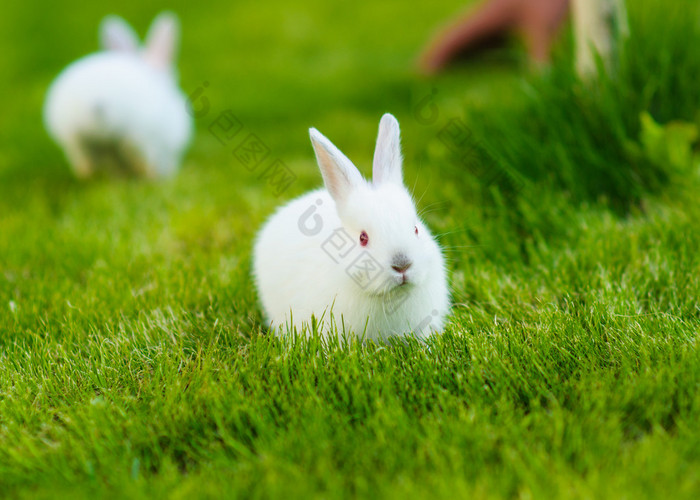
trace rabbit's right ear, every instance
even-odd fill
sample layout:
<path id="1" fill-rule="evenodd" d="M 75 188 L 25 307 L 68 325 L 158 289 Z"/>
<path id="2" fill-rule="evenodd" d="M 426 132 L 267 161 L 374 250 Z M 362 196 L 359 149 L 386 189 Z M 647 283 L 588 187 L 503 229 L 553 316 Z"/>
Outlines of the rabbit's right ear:
<path id="1" fill-rule="evenodd" d="M 114 15 L 108 15 L 102 20 L 99 30 L 101 47 L 105 50 L 135 52 L 139 46 L 139 41 L 138 37 L 131 26 L 121 17 Z"/>
<path id="2" fill-rule="evenodd" d="M 322 134 L 316 128 L 311 128 L 309 132 L 312 144 L 314 148 L 318 164 L 322 174 L 326 188 L 337 203 L 342 203 L 355 188 L 365 183 L 365 181 L 360 173 L 350 160 Z"/>
<path id="3" fill-rule="evenodd" d="M 180 32 L 180 26 L 178 18 L 173 12 L 165 11 L 157 15 L 150 27 L 146 38 L 144 55 L 147 61 L 157 68 L 166 69 L 173 66 L 179 44 Z"/>

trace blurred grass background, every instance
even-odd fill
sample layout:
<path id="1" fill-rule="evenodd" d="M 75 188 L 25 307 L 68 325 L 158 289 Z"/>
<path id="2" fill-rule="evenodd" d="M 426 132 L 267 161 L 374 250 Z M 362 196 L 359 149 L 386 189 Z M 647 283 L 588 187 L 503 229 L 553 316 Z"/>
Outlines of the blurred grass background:
<path id="1" fill-rule="evenodd" d="M 517 45 L 482 56 L 431 80 L 412 71 L 416 53 L 436 27 L 465 5 L 445 0 L 413 4 L 386 0 L 356 4 L 310 0 L 294 3 L 274 2 L 26 2 L 3 5 L 0 20 L 0 469 L 0 495 L 27 497 L 77 496 L 440 497 L 697 497 L 699 490 L 700 357 L 696 348 L 700 283 L 697 141 L 700 17 L 696 2 L 629 1 L 632 35 L 617 74 L 589 87 L 571 75 L 570 35 L 565 30 L 551 69 L 531 74 Z M 249 272 L 249 249 L 257 227 L 277 205 L 321 183 L 306 129 L 317 126 L 368 174 L 379 116 L 389 110 L 402 125 L 407 181 L 448 256 L 455 309 L 445 336 L 424 347 L 412 342 L 396 346 L 275 339 L 265 336 Z M 181 85 L 188 93 L 207 85 L 210 112 L 197 120 L 197 134 L 178 178 L 157 184 L 120 180 L 74 181 L 60 151 L 48 140 L 40 120 L 46 86 L 67 63 L 97 48 L 97 24 L 106 13 L 119 13 L 142 34 L 161 7 L 176 11 L 182 20 Z M 223 146 L 206 130 L 214 118 L 228 109 L 298 176 L 282 196 L 235 160 L 230 146 Z M 453 118 L 468 126 L 468 139 L 457 151 L 439 138 Z"/>

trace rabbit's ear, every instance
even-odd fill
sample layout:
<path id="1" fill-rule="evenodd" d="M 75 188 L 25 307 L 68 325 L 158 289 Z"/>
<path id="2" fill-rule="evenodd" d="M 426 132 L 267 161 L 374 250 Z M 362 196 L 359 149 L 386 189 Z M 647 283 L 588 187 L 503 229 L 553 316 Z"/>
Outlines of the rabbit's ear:
<path id="1" fill-rule="evenodd" d="M 379 129 L 373 162 L 373 182 L 377 184 L 389 182 L 402 185 L 402 159 L 400 141 L 400 130 L 398 122 L 393 115 L 386 113 L 382 118 L 379 125 Z"/>
<path id="2" fill-rule="evenodd" d="M 165 10 L 156 16 L 149 29 L 145 44 L 145 49 L 144 56 L 153 66 L 164 69 L 172 67 L 179 43 L 180 30 L 178 17 L 173 13 Z"/>
<path id="3" fill-rule="evenodd" d="M 323 135 L 316 128 L 311 128 L 309 131 L 312 144 L 314 148 L 318 164 L 322 174 L 326 188 L 337 203 L 343 202 L 353 190 L 365 182 L 361 174 L 348 158 Z"/>
<path id="4" fill-rule="evenodd" d="M 102 21 L 99 28 L 100 38 L 100 42 L 103 49 L 113 51 L 121 51 L 134 52 L 138 49 L 139 43 L 138 37 L 131 26 L 121 17 L 114 15 L 108 15 Z"/>

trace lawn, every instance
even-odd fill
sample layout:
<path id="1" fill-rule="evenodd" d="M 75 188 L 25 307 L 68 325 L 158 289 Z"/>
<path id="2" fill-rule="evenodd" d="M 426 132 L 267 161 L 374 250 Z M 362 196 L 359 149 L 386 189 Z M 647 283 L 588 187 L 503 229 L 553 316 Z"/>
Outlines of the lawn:
<path id="1" fill-rule="evenodd" d="M 42 127 L 41 106 L 48 83 L 68 62 L 96 48 L 98 20 L 118 7 L 142 35 L 158 8 L 133 1 L 109 4 L 68 0 L 58 3 L 15 2 L 3 6 L 0 21 L 0 491 L 1 497 L 50 497 L 463 498 L 698 498 L 700 494 L 700 355 L 696 346 L 700 319 L 700 209 L 697 132 L 700 117 L 700 13 L 695 1 L 630 0 L 632 36 L 615 75 L 587 86 L 576 81 L 569 68 L 570 37 L 564 32 L 552 69 L 532 74 L 517 46 L 489 53 L 430 80 L 415 73 L 413 64 L 419 47 L 440 23 L 463 8 L 459 1 L 405 2 L 252 1 L 170 2 L 183 21 L 180 80 L 187 93 L 198 93 L 196 135 L 179 176 L 161 183 L 103 179 L 79 183 Z M 250 250 L 256 230 L 278 205 L 321 184 L 307 130 L 317 126 L 369 176 L 378 119 L 385 111 L 395 114 L 402 126 L 406 181 L 447 256 L 454 307 L 444 334 L 427 342 L 374 342 L 267 336 L 250 274 Z M 238 162 L 231 151 L 251 132 L 296 176 L 289 186 L 278 186 Z M 209 129 L 222 113 L 232 113 L 244 127 L 242 133 L 223 145 Z"/>

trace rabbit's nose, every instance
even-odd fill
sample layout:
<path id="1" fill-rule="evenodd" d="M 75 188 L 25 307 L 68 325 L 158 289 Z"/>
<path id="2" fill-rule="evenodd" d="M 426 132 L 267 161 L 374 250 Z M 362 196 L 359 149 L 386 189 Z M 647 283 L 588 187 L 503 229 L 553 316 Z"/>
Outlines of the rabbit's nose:
<path id="1" fill-rule="evenodd" d="M 391 268 L 397 272 L 402 274 L 406 272 L 410 268 L 412 264 L 411 260 L 403 253 L 400 253 L 393 256 Z"/>

